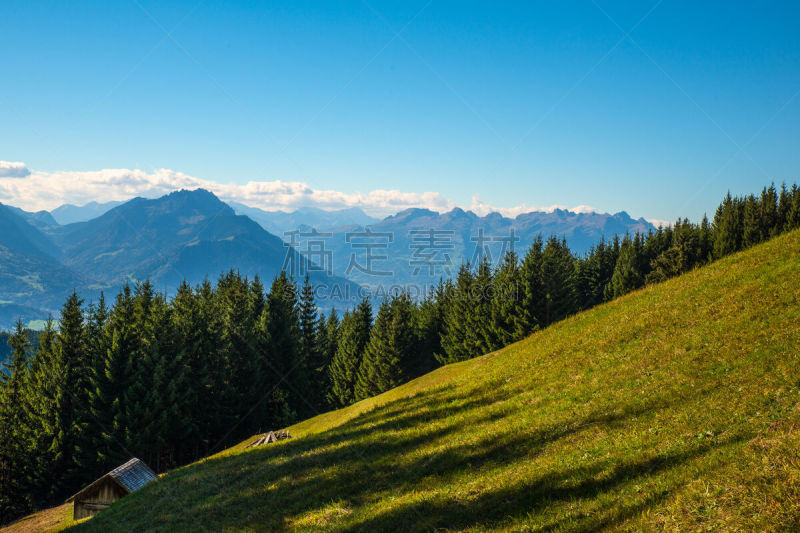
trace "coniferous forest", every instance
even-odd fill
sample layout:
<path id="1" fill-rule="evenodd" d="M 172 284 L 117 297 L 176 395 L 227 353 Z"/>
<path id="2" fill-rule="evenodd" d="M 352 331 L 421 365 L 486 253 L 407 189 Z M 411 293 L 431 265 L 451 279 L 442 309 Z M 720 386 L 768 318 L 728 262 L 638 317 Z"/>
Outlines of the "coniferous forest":
<path id="1" fill-rule="evenodd" d="M 800 188 L 764 188 L 759 196 L 725 197 L 711 220 L 694 223 L 681 219 L 671 227 L 601 242 L 584 256 L 576 257 L 561 238 L 538 239 L 521 257 L 511 252 L 494 268 L 487 261 L 461 267 L 455 279 L 442 282 L 421 302 L 401 293 L 376 304 L 366 299 L 353 309 L 320 313 L 308 280 L 298 285 L 284 273 L 267 289 L 259 279 L 250 280 L 233 271 L 194 287 L 183 283 L 170 298 L 146 282 L 124 288 L 112 301 L 84 302 L 74 293 L 64 303 L 58 322 L 52 321 L 35 337 L 19 322 L 8 338 L 10 354 L 0 377 L 0 523 L 5 523 L 37 507 L 61 501 L 88 482 L 135 455 L 159 472 L 206 456 L 258 432 L 284 427 L 295 421 L 381 393 L 444 364 L 465 360 L 500 348 L 568 316 L 649 284 L 662 281 L 800 226 Z"/>

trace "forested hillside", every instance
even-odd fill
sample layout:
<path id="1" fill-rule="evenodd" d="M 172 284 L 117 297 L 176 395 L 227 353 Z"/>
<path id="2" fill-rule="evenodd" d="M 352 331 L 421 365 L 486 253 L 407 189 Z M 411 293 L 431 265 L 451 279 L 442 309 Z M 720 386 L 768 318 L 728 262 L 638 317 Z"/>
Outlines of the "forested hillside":
<path id="1" fill-rule="evenodd" d="M 86 304 L 74 293 L 64 305 L 59 323 L 47 325 L 30 357 L 30 340 L 20 324 L 10 340 L 12 354 L 3 374 L 0 402 L 1 521 L 8 521 L 27 510 L 57 501 L 134 454 L 160 472 L 203 457 L 258 431 L 279 428 L 335 407 L 343 407 L 393 388 L 440 365 L 469 359 L 501 348 L 565 318 L 653 282 L 662 281 L 800 226 L 800 188 L 764 188 L 760 197 L 724 198 L 712 222 L 678 222 L 674 227 L 600 244 L 584 257 L 575 257 L 562 239 L 537 240 L 522 259 L 510 253 L 499 268 L 491 269 L 486 259 L 474 268 L 464 264 L 455 282 L 441 282 L 434 296 L 417 303 L 404 293 L 387 299 L 374 311 L 368 299 L 343 313 L 319 314 L 309 280 L 300 288 L 284 273 L 275 278 L 268 292 L 257 277 L 251 280 L 233 271 L 194 287 L 184 282 L 171 298 L 156 291 L 148 281 L 124 288 L 111 303 Z"/>
<path id="2" fill-rule="evenodd" d="M 496 353 L 445 367 L 391 391 L 288 428 L 295 438 L 259 448 L 243 449 L 253 438 L 209 459 L 168 473 L 165 478 L 122 500 L 74 531 L 148 530 L 313 531 L 595 531 L 602 530 L 645 531 L 794 531 L 800 518 L 799 391 L 797 376 L 800 310 L 796 287 L 800 286 L 800 232 L 795 231 L 740 254 L 577 315 Z M 45 519 L 36 515 L 19 527 Z"/>

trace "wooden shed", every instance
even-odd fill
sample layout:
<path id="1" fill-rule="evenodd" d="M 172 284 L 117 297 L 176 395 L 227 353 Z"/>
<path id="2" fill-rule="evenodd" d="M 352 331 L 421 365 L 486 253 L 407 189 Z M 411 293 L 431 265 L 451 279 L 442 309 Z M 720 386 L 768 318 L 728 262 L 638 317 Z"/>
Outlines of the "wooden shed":
<path id="1" fill-rule="evenodd" d="M 143 462 L 139 458 L 134 458 L 104 475 L 85 487 L 80 491 L 66 500 L 67 503 L 74 502 L 73 519 L 77 520 L 93 516 L 107 508 L 115 501 L 137 490 L 152 480 L 157 479 L 157 475 Z"/>

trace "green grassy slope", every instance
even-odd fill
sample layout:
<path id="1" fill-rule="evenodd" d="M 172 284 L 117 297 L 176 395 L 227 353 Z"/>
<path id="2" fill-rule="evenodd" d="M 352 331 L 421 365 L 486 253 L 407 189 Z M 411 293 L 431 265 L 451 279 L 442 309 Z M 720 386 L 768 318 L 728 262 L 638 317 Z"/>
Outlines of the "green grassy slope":
<path id="1" fill-rule="evenodd" d="M 639 530 L 800 528 L 800 271 L 800 232 L 795 232 L 676 279 L 637 292 L 567 320 L 503 350 L 464 363 L 448 366 L 375 398 L 306 421 L 290 428 L 295 439 L 244 452 L 243 444 L 197 464 L 178 469 L 75 529 L 79 531 L 282 530 L 387 531 L 444 529 L 476 531 L 490 530 L 581 531 L 609 528 Z"/>

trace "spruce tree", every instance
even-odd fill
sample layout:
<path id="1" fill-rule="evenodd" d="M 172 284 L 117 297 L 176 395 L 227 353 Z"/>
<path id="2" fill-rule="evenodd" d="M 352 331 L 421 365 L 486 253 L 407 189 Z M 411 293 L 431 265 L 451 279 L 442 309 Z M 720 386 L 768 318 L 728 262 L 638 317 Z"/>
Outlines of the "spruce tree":
<path id="1" fill-rule="evenodd" d="M 778 196 L 773 182 L 768 188 L 763 189 L 759 204 L 760 210 L 761 241 L 764 241 L 778 234 L 780 231 L 778 216 Z"/>
<path id="2" fill-rule="evenodd" d="M 521 276 L 522 296 L 520 311 L 516 321 L 516 330 L 526 336 L 545 325 L 545 313 L 544 309 L 545 299 L 545 294 L 542 276 L 543 242 L 541 238 L 537 237 L 528 250 L 522 262 L 520 276 Z"/>
<path id="3" fill-rule="evenodd" d="M 129 424 L 126 394 L 133 378 L 133 355 L 138 351 L 138 341 L 133 329 L 134 315 L 134 299 L 129 285 L 125 285 L 117 296 L 108 318 L 105 330 L 107 347 L 104 356 L 95 364 L 89 389 L 89 404 L 93 422 L 99 425 L 94 445 L 101 470 L 107 470 L 129 458 Z"/>
<path id="4" fill-rule="evenodd" d="M 776 225 L 777 229 L 776 234 L 783 232 L 788 230 L 788 221 L 792 203 L 791 193 L 784 182 L 781 186 L 780 192 L 778 196 L 777 215 Z"/>
<path id="5" fill-rule="evenodd" d="M 0 523 L 7 523 L 29 511 L 31 506 L 28 494 L 29 489 L 27 485 L 30 463 L 28 452 L 28 443 L 31 438 L 25 405 L 25 398 L 28 367 L 28 336 L 23 328 L 22 321 L 18 320 L 15 329 L 8 342 L 11 348 L 10 360 L 2 364 L 3 370 L 0 374 Z"/>
<path id="6" fill-rule="evenodd" d="M 157 341 L 158 327 L 154 319 L 154 309 L 157 297 L 149 280 L 136 284 L 133 297 L 133 319 L 131 326 L 135 349 L 129 354 L 130 368 L 129 384 L 122 392 L 122 401 L 125 411 L 124 420 L 125 445 L 149 464 L 153 459 L 151 449 L 158 444 L 159 437 L 151 419 L 157 415 L 153 411 L 149 401 L 153 385 L 153 373 L 159 357 Z"/>
<path id="7" fill-rule="evenodd" d="M 54 469 L 62 474 L 54 485 L 54 490 L 58 492 L 74 489 L 95 474 L 80 470 L 80 463 L 92 463 L 94 451 L 92 444 L 88 439 L 87 428 L 90 418 L 88 397 L 91 361 L 86 340 L 82 301 L 74 291 L 62 308 L 58 331 L 55 341 L 54 359 L 55 363 L 53 370 L 56 380 L 54 409 L 57 430 L 52 443 Z"/>
<path id="8" fill-rule="evenodd" d="M 413 352 L 415 348 L 415 339 L 411 301 L 408 295 L 404 293 L 390 300 L 386 299 L 382 303 L 370 332 L 370 338 L 360 365 L 355 386 L 355 400 L 358 401 L 376 395 L 393 388 L 406 381 L 412 373 Z"/>
<path id="9" fill-rule="evenodd" d="M 451 280 L 443 281 L 441 279 L 435 290 L 431 293 L 426 295 L 425 299 L 419 304 L 415 314 L 417 345 L 417 354 L 414 377 L 428 372 L 439 366 L 439 358 L 443 355 L 442 342 L 442 336 L 444 328 L 445 310 L 449 308 L 452 289 L 452 284 Z"/>
<path id="10" fill-rule="evenodd" d="M 338 345 L 340 322 L 335 309 L 332 309 L 325 322 L 324 329 L 320 326 L 320 341 L 324 347 L 325 359 L 327 368 L 329 367 L 338 349 Z"/>
<path id="11" fill-rule="evenodd" d="M 726 196 L 718 207 L 714 219 L 715 236 L 714 241 L 714 258 L 720 258 L 741 249 L 743 236 L 743 224 L 744 206 L 738 199 L 732 198 L 729 191 Z"/>
<path id="12" fill-rule="evenodd" d="M 105 302 L 104 295 L 101 291 L 100 297 L 97 304 L 89 304 L 86 323 L 87 372 L 86 377 L 86 394 L 85 399 L 87 407 L 86 423 L 84 428 L 82 440 L 86 453 L 82 453 L 77 459 L 80 468 L 86 472 L 97 472 L 102 470 L 96 451 L 96 446 L 102 435 L 102 429 L 93 415 L 91 408 L 91 398 L 95 384 L 97 380 L 96 372 L 101 371 L 101 365 L 108 347 L 105 329 L 108 316 L 108 309 Z"/>
<path id="13" fill-rule="evenodd" d="M 51 446 L 58 430 L 55 412 L 55 396 L 58 382 L 55 370 L 54 346 L 56 333 L 52 317 L 48 317 L 43 330 L 39 336 L 39 343 L 35 351 L 28 375 L 26 408 L 27 418 L 30 424 L 32 442 L 29 448 L 29 458 L 32 498 L 35 505 L 42 505 L 53 496 L 51 480 L 52 472 L 51 466 L 52 460 Z"/>
<path id="14" fill-rule="evenodd" d="M 475 344 L 470 348 L 472 358 L 484 354 L 500 347 L 497 337 L 497 332 L 492 321 L 492 308 L 495 296 L 493 282 L 492 269 L 488 257 L 484 255 L 475 275 L 472 298 L 473 304 L 471 311 L 468 315 L 468 327 L 477 334 Z"/>
<path id="15" fill-rule="evenodd" d="M 201 377 L 200 381 L 193 381 L 198 400 L 204 406 L 198 419 L 198 432 L 202 436 L 198 446 L 214 446 L 229 430 L 229 425 L 226 421 L 227 411 L 225 400 L 233 395 L 228 389 L 233 386 L 228 358 L 224 354 L 223 333 L 224 327 L 222 314 L 219 310 L 215 290 L 207 278 L 196 289 L 193 304 L 186 303 L 193 307 L 179 328 L 191 327 L 195 323 L 195 334 L 184 333 L 182 338 L 192 340 L 186 348 L 195 350 L 192 356 L 193 378 Z M 264 350 L 259 350 L 260 359 L 265 359 Z M 262 316 L 267 313 L 264 309 Z"/>
<path id="16" fill-rule="evenodd" d="M 314 292 L 309 280 L 308 274 L 306 274 L 303 286 L 300 292 L 299 305 L 300 335 L 300 348 L 301 356 L 308 378 L 307 400 L 313 405 L 313 411 L 318 412 L 325 408 L 326 400 L 326 393 L 327 371 L 325 359 L 323 352 L 323 346 L 319 344 L 318 331 L 318 313 L 314 298 Z"/>
<path id="17" fill-rule="evenodd" d="M 315 378 L 316 388 L 315 394 L 318 411 L 324 411 L 328 409 L 329 405 L 328 399 L 329 395 L 329 367 L 332 357 L 327 330 L 327 320 L 324 313 L 320 312 L 317 318 L 314 330 L 315 344 L 319 357 L 317 371 Z"/>
<path id="18" fill-rule="evenodd" d="M 641 252 L 638 248 L 636 239 L 633 239 L 626 235 L 621 244 L 619 255 L 612 278 L 613 296 L 616 297 L 623 295 L 644 285 L 645 277 L 641 269 Z"/>
<path id="19" fill-rule="evenodd" d="M 698 261 L 704 263 L 711 261 L 713 256 L 713 230 L 706 214 L 704 214 L 699 230 L 699 237 L 698 244 L 699 248 Z"/>
<path id="20" fill-rule="evenodd" d="M 786 226 L 787 230 L 791 230 L 800 228 L 800 187 L 796 184 L 794 184 L 791 189 L 791 206 L 788 212 Z"/>
<path id="21" fill-rule="evenodd" d="M 268 298 L 268 329 L 271 345 L 271 378 L 276 383 L 285 384 L 290 409 L 302 418 L 315 414 L 315 408 L 306 397 L 310 383 L 308 367 L 302 351 L 297 292 L 295 286 L 284 271 L 273 281 Z"/>
<path id="22" fill-rule="evenodd" d="M 151 307 L 151 319 L 156 328 L 150 349 L 153 361 L 152 374 L 147 381 L 151 385 L 144 398 L 146 424 L 141 433 L 149 438 L 138 447 L 149 460 L 148 464 L 158 472 L 176 465 L 185 452 L 182 445 L 193 432 L 192 413 L 192 406 L 188 403 L 192 396 L 189 390 L 189 371 L 186 364 L 186 353 L 178 343 L 171 315 L 171 310 L 162 294 L 155 298 Z"/>
<path id="23" fill-rule="evenodd" d="M 256 324 L 252 306 L 258 300 L 253 297 L 249 281 L 236 272 L 232 270 L 220 275 L 214 295 L 214 309 L 218 314 L 221 326 L 219 339 L 221 352 L 224 356 L 222 369 L 226 376 L 226 382 L 223 382 L 219 397 L 221 401 L 222 415 L 231 420 L 237 420 L 239 429 L 244 432 L 254 433 L 262 422 L 257 414 L 253 414 L 252 408 L 261 392 L 263 361 L 256 346 L 255 331 Z"/>
<path id="24" fill-rule="evenodd" d="M 743 247 L 751 247 L 761 242 L 763 238 L 761 203 L 755 196 L 750 195 L 744 200 L 743 217 L 742 243 Z"/>
<path id="25" fill-rule="evenodd" d="M 494 342 L 488 349 L 495 350 L 512 343 L 523 338 L 527 332 L 521 325 L 518 318 L 523 313 L 523 300 L 524 296 L 521 269 L 519 265 L 518 256 L 511 250 L 506 255 L 495 273 L 492 281 L 494 292 L 491 304 L 491 319 L 490 326 L 494 332 L 490 339 Z"/>
<path id="26" fill-rule="evenodd" d="M 358 368 L 354 388 L 354 400 L 358 401 L 375 395 L 388 389 L 383 388 L 390 379 L 389 374 L 394 374 L 397 370 L 398 363 L 396 355 L 392 350 L 392 319 L 389 299 L 384 299 L 379 307 L 375 321 L 371 328 L 368 342 Z"/>
<path id="27" fill-rule="evenodd" d="M 479 332 L 471 328 L 472 316 L 475 312 L 476 291 L 475 286 L 475 277 L 470 268 L 469 264 L 465 263 L 460 267 L 450 300 L 450 305 L 445 314 L 444 323 L 444 328 L 441 340 L 443 352 L 438 359 L 443 365 L 466 360 L 477 355 L 476 348 L 480 341 Z"/>
<path id="28" fill-rule="evenodd" d="M 541 274 L 542 286 L 544 293 L 544 311 L 543 321 L 546 326 L 574 313 L 578 309 L 575 282 L 575 260 L 568 247 L 565 240 L 551 237 L 548 241 L 542 254 Z"/>
<path id="29" fill-rule="evenodd" d="M 329 369 L 331 386 L 330 399 L 332 404 L 341 407 L 349 405 L 355 400 L 355 385 L 359 370 L 366 346 L 370 338 L 370 330 L 372 326 L 372 309 L 369 302 L 365 297 L 356 309 L 344 313 L 339 329 L 339 336 L 337 350 Z"/>

